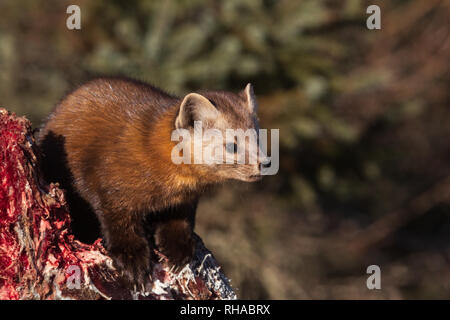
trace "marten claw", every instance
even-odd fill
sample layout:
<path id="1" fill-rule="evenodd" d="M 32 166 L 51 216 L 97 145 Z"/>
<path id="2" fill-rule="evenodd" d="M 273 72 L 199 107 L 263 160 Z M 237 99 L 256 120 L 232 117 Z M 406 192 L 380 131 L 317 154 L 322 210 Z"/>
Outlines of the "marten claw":
<path id="1" fill-rule="evenodd" d="M 128 246 L 119 248 L 117 247 L 111 249 L 110 254 L 113 259 L 116 266 L 123 278 L 127 280 L 132 286 L 144 285 L 148 282 L 147 278 L 151 279 L 151 269 L 149 249 L 147 244 L 136 245 L 135 243 L 134 247 Z"/>

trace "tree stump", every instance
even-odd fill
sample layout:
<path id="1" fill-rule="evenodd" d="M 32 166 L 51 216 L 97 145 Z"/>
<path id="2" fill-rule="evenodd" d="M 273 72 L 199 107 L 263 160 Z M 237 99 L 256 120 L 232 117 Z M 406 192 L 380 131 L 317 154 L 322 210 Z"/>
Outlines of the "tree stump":
<path id="1" fill-rule="evenodd" d="M 86 244 L 79 241 L 71 234 L 69 209 L 65 201 L 64 192 L 54 183 L 47 184 L 42 178 L 39 171 L 40 154 L 32 134 L 30 121 L 0 108 L 0 299 L 236 299 L 235 293 L 212 255 L 204 246 L 200 238 L 196 235 L 196 251 L 192 261 L 177 273 L 171 271 L 164 256 L 155 250 L 156 261 L 152 261 L 153 269 L 152 279 L 146 284 L 145 288 L 129 288 L 115 269 L 111 258 L 99 239 L 92 244 Z"/>

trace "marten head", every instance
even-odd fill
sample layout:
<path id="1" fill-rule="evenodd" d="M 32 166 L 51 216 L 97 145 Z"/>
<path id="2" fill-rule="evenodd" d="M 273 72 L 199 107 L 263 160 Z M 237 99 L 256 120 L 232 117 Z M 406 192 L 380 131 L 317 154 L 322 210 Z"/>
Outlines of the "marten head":
<path id="1" fill-rule="evenodd" d="M 258 119 L 256 114 L 257 108 L 256 99 L 251 84 L 248 84 L 244 90 L 238 94 L 226 92 L 219 92 L 191 93 L 185 96 L 180 104 L 175 123 L 176 129 L 172 135 L 172 141 L 180 141 L 182 135 L 182 140 L 174 149 L 172 153 L 172 159 L 175 163 L 183 162 L 191 165 L 193 170 L 204 176 L 208 176 L 216 180 L 234 179 L 245 181 L 255 181 L 260 179 L 262 166 L 268 165 L 268 159 L 260 145 Z"/>

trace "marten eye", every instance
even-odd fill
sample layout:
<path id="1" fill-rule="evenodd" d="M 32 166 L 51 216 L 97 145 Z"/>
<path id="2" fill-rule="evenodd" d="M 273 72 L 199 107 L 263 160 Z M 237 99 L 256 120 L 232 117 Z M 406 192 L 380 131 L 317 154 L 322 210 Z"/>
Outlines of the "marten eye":
<path id="1" fill-rule="evenodd" d="M 227 152 L 232 153 L 237 153 L 238 149 L 238 147 L 236 143 L 228 143 L 227 142 L 226 147 Z"/>

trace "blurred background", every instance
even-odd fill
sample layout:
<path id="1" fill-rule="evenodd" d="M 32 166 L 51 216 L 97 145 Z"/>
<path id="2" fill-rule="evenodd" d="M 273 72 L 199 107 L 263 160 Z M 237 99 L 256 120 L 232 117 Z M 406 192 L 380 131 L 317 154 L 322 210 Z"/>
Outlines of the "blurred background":
<path id="1" fill-rule="evenodd" d="M 62 0 L 0 0 L 0 105 L 20 115 L 26 115 L 37 128 L 62 96 L 74 87 L 95 76 L 121 74 L 147 81 L 179 96 L 200 89 L 241 91 L 247 82 L 253 82 L 258 99 L 261 128 L 280 128 L 280 172 L 255 184 L 229 183 L 202 198 L 197 217 L 197 232 L 222 265 L 241 298 L 270 299 L 377 299 L 450 298 L 450 97 L 449 82 L 450 40 L 450 5 L 449 1 L 269 0 L 114 1 Z M 366 269 L 371 263 L 381 267 L 381 290 L 368 290 Z M 81 30 L 68 30 L 66 9 L 72 3 L 81 7 Z M 372 3 L 381 7 L 381 30 L 368 30 L 366 9 Z"/>

